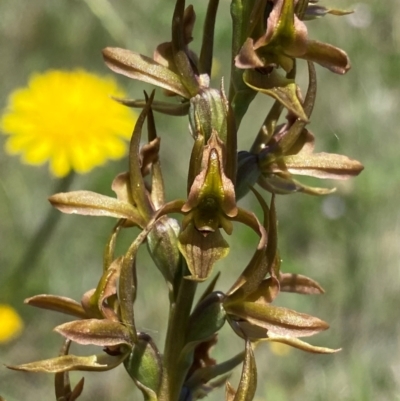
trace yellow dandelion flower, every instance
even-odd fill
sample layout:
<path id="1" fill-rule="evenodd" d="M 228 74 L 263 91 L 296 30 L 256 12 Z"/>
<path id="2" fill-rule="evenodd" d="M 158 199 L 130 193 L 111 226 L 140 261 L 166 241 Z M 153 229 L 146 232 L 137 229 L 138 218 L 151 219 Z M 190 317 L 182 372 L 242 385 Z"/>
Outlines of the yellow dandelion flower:
<path id="1" fill-rule="evenodd" d="M 7 342 L 19 335 L 21 333 L 23 326 L 22 320 L 18 314 L 15 309 L 8 305 L 4 304 L 0 304 L 0 344 Z"/>
<path id="2" fill-rule="evenodd" d="M 111 159 L 119 159 L 125 155 L 127 147 L 126 141 L 130 138 L 136 118 L 132 111 L 112 100 L 109 96 L 127 97 L 112 77 L 100 77 L 82 70 L 68 71 L 52 70 L 42 74 L 33 74 L 27 87 L 15 90 L 10 96 L 8 106 L 0 122 L 1 131 L 9 136 L 4 147 L 9 154 L 20 154 L 23 162 L 32 165 L 39 165 L 49 161 L 51 172 L 58 177 L 66 176 L 71 170 L 81 173 L 85 173 Z"/>

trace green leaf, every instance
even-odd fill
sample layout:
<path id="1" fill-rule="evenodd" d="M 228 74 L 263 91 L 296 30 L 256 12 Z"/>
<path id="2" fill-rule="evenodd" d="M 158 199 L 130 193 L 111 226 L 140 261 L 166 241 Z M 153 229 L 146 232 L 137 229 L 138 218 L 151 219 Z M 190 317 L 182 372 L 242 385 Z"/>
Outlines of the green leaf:
<path id="1" fill-rule="evenodd" d="M 113 71 L 119 74 L 148 83 L 152 84 L 175 93 L 185 98 L 189 98 L 190 94 L 181 81 L 180 77 L 169 69 L 163 66 L 150 58 L 134 52 L 125 49 L 109 47 L 103 50 L 103 55 L 106 65 Z"/>
<path id="2" fill-rule="evenodd" d="M 131 377 L 142 392 L 146 401 L 157 401 L 157 393 L 161 382 L 162 364 L 161 358 L 159 352 L 150 337 L 147 334 L 141 333 L 138 336 L 138 340 L 128 358 L 124 362 L 125 368 Z"/>
<path id="3" fill-rule="evenodd" d="M 143 219 L 132 205 L 126 202 L 113 198 L 90 191 L 86 191 L 75 191 L 64 193 L 60 193 L 50 196 L 49 200 L 52 206 L 64 213 L 71 214 L 76 214 L 94 216 L 103 216 L 127 219 L 139 226 L 143 225 Z"/>
<path id="4" fill-rule="evenodd" d="M 54 373 L 70 371 L 105 371 L 113 369 L 121 363 L 129 354 L 127 353 L 116 356 L 112 356 L 107 354 L 94 355 L 85 357 L 83 356 L 67 355 L 40 361 L 33 362 L 25 364 L 10 366 L 7 365 L 7 368 L 18 371 L 35 372 Z"/>
<path id="5" fill-rule="evenodd" d="M 132 344 L 129 331 L 123 324 L 105 319 L 84 319 L 86 320 L 81 320 L 65 323 L 56 327 L 54 330 L 62 335 L 66 338 L 77 343 L 85 345 L 91 344 L 99 346 L 114 346 L 124 344 L 128 345 Z"/>

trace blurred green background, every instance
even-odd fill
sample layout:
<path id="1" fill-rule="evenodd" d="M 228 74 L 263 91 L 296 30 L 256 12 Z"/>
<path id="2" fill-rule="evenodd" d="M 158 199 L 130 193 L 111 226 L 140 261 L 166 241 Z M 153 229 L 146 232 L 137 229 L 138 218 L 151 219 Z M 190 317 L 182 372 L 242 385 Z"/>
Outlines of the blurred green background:
<path id="1" fill-rule="evenodd" d="M 267 343 L 257 348 L 258 380 L 257 401 L 331 401 L 335 400 L 368 401 L 400 401 L 400 339 L 399 335 L 400 275 L 400 175 L 397 171 L 400 149 L 397 128 L 400 124 L 398 108 L 400 92 L 400 3 L 394 0 L 354 3 L 330 0 L 322 3 L 340 8 L 356 8 L 357 14 L 342 18 L 329 17 L 308 23 L 310 36 L 346 49 L 352 61 L 352 70 L 342 78 L 317 66 L 319 90 L 310 128 L 316 136 L 318 150 L 342 153 L 363 162 L 365 169 L 360 177 L 343 183 L 316 183 L 339 188 L 335 194 L 318 198 L 300 194 L 278 198 L 279 244 L 284 271 L 305 274 L 319 281 L 328 293 L 318 297 L 281 294 L 278 303 L 319 317 L 331 323 L 330 331 L 309 339 L 312 344 L 344 349 L 339 354 L 324 356 L 307 354 L 295 349 L 279 356 Z M 18 157 L 10 157 L 2 151 L 0 158 L 0 303 L 9 303 L 18 310 L 25 322 L 25 329 L 20 337 L 7 344 L 0 344 L 0 363 L 15 364 L 56 356 L 62 340 L 51 328 L 66 321 L 63 315 L 23 306 L 23 298 L 41 293 L 59 294 L 79 300 L 83 293 L 96 285 L 101 269 L 103 246 L 114 223 L 112 219 L 62 215 L 55 231 L 46 245 L 37 250 L 39 257 L 35 264 L 28 264 L 15 281 L 12 273 L 50 208 L 47 197 L 53 193 L 58 181 L 49 175 L 47 165 L 38 168 L 20 164 Z M 1 76 L 0 105 L 4 109 L 9 91 L 26 84 L 30 73 L 51 69 L 71 69 L 79 67 L 101 74 L 109 74 L 99 52 L 106 46 L 126 47 L 150 56 L 157 45 L 170 37 L 170 22 L 174 0 L 113 0 L 109 10 L 98 0 L 1 0 L 0 5 L 0 72 Z M 162 141 L 162 161 L 170 199 L 185 196 L 187 164 L 192 143 L 185 118 L 168 119 L 157 114 L 156 121 Z M 164 283 L 143 249 L 138 263 L 139 297 L 136 307 L 138 329 L 148 332 L 162 349 L 167 298 Z M 7 401 L 54 400 L 53 375 L 18 373 L 1 366 L 0 371 L 0 393 Z M 106 373 L 84 373 L 86 383 L 82 399 L 99 401 L 140 399 L 123 367 Z M 222 272 L 219 289 L 226 290 L 250 258 L 257 240 L 250 231 L 237 226 L 231 241 L 231 254 L 218 266 Z M 216 36 L 217 86 L 220 76 L 229 76 L 230 21 L 228 0 L 221 0 Z M 126 160 L 108 164 L 74 180 L 72 189 L 85 189 L 111 195 L 110 183 L 116 174 L 126 169 Z M 267 97 L 258 96 L 243 122 L 239 134 L 239 148 L 247 150 L 271 103 Z M 226 326 L 212 355 L 220 361 L 243 348 L 243 343 Z M 131 97 L 140 97 L 145 84 L 117 77 Z M 200 35 L 206 1 L 192 1 L 198 16 L 194 39 Z M 126 233 L 120 246 L 120 252 L 136 234 L 132 231 Z M 260 211 L 249 195 L 240 205 Z M 223 400 L 221 390 L 209 395 L 208 401 Z M 71 351 L 88 355 L 93 349 L 75 347 Z M 73 372 L 71 381 L 76 382 L 83 374 Z M 231 382 L 236 387 L 239 372 L 235 372 Z M 199 51 L 199 41 L 195 40 L 192 48 Z M 1 150 L 6 137 L 0 136 Z"/>

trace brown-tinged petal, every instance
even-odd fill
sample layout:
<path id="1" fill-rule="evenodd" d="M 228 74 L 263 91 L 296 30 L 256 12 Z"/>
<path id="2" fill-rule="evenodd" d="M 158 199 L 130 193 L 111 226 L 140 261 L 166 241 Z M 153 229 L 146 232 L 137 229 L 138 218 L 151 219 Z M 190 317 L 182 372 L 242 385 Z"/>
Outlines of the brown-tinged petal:
<path id="1" fill-rule="evenodd" d="M 123 172 L 125 173 L 120 173 L 116 176 L 112 182 L 111 188 L 115 193 L 117 197 L 117 199 L 130 204 L 133 206 L 135 205 L 130 189 L 130 187 L 129 172 Z"/>
<path id="2" fill-rule="evenodd" d="M 189 54 L 191 59 L 194 54 L 186 47 L 193 39 L 192 33 L 194 26 L 196 18 L 195 12 L 193 6 L 189 5 L 184 11 L 183 17 L 182 30 L 183 42 L 186 50 Z M 157 46 L 153 56 L 154 60 L 167 67 L 176 73 L 178 73 L 173 57 L 172 44 L 171 42 L 164 42 Z"/>
<path id="3" fill-rule="evenodd" d="M 323 179 L 347 179 L 358 175 L 364 168 L 362 164 L 356 160 L 351 159 L 346 156 L 342 155 L 326 153 L 318 153 L 314 154 L 300 154 L 289 156 L 285 156 L 284 161 L 289 172 L 298 175 L 306 175 Z"/>
<path id="4" fill-rule="evenodd" d="M 227 256 L 230 247 L 221 234 L 219 229 L 205 236 L 201 233 L 190 223 L 183 232 L 179 235 L 179 241 L 178 246 L 187 263 L 191 276 L 186 277 L 186 278 L 197 281 L 203 281 L 207 279 L 211 273 L 214 265 L 217 261 Z"/>
<path id="5" fill-rule="evenodd" d="M 93 216 L 103 216 L 127 219 L 140 226 L 144 224 L 143 220 L 136 209 L 130 204 L 126 202 L 90 191 L 72 191 L 72 192 L 53 194 L 49 199 L 50 203 L 61 212 L 69 214 L 77 214 Z"/>
<path id="6" fill-rule="evenodd" d="M 152 104 L 152 109 L 157 112 L 168 115 L 175 116 L 186 116 L 189 110 L 190 104 L 189 102 L 180 103 L 176 104 L 159 101 L 154 100 Z M 137 108 L 142 108 L 146 105 L 146 101 L 142 99 L 138 100 L 139 99 L 126 99 L 115 97 L 111 97 L 118 102 L 128 107 Z"/>
<path id="7" fill-rule="evenodd" d="M 62 392 L 56 390 L 56 393 L 57 401 L 75 401 L 82 393 L 84 385 L 84 377 L 82 377 L 80 381 L 75 385 L 74 389 L 69 391 L 65 390 L 62 394 Z M 68 372 L 63 372 L 61 373 L 56 373 L 56 377 L 58 375 L 66 375 L 67 373 Z M 0 401 L 1 401 L 1 397 L 0 396 Z"/>
<path id="8" fill-rule="evenodd" d="M 162 207 L 165 203 L 165 189 L 159 156 L 159 152 L 160 144 L 161 139 L 157 135 L 157 133 L 154 116 L 153 109 L 150 107 L 147 118 L 148 144 L 153 144 L 154 148 L 152 153 L 155 157 L 151 161 L 148 168 L 151 174 L 151 180 L 150 199 L 154 210 L 157 210 Z M 150 100 L 148 96 L 145 92 L 145 97 L 147 101 Z M 143 156 L 143 164 L 145 164 L 145 157 Z M 142 168 L 142 174 L 144 173 Z"/>
<path id="9" fill-rule="evenodd" d="M 83 390 L 84 382 L 84 378 L 81 379 L 72 390 L 70 383 L 69 374 L 68 372 L 60 372 L 55 374 L 55 393 L 57 401 L 75 401 L 81 394 Z M 60 352 L 60 356 L 64 355 L 68 355 L 70 345 L 72 341 L 66 340 L 64 343 Z"/>
<path id="10" fill-rule="evenodd" d="M 85 293 L 82 299 L 82 304 L 85 310 L 92 317 L 105 318 L 119 323 L 119 319 L 117 315 L 118 306 L 117 301 L 117 284 L 120 274 L 122 262 L 122 257 L 117 258 L 119 259 L 114 260 L 106 270 L 104 270 L 95 290 L 91 291 Z M 106 301 L 110 297 L 109 302 Z"/>
<path id="11" fill-rule="evenodd" d="M 99 355 L 83 356 L 67 355 L 40 361 L 13 366 L 7 366 L 7 368 L 14 370 L 32 372 L 54 373 L 70 371 L 105 371 L 113 369 L 121 363 L 130 354 L 127 353 L 116 356 L 112 356 L 104 353 Z"/>
<path id="12" fill-rule="evenodd" d="M 283 77 L 274 69 L 270 74 L 263 74 L 253 69 L 249 69 L 243 74 L 243 78 L 246 84 L 251 88 L 259 92 L 270 96 L 277 100 L 285 107 L 303 121 L 308 122 L 308 118 L 303 109 L 302 104 L 298 96 L 298 87 L 294 80 Z"/>
<path id="13" fill-rule="evenodd" d="M 87 291 L 83 294 L 83 295 L 81 299 L 81 304 L 87 316 L 87 317 L 92 318 L 103 319 L 104 317 L 99 309 L 97 304 L 97 300 L 94 296 L 96 289 L 92 289 Z"/>
<path id="14" fill-rule="evenodd" d="M 305 44 L 307 37 L 307 29 L 304 23 L 295 15 L 294 8 L 294 0 L 273 0 L 273 7 L 268 17 L 265 35 L 258 39 L 255 45 L 255 48 L 266 46 L 289 53 L 289 49 L 292 57 L 297 57 L 297 54 L 304 52 Z"/>
<path id="15" fill-rule="evenodd" d="M 300 153 L 300 151 L 304 152 L 311 153 L 314 148 L 314 138 L 310 132 L 304 128 L 307 122 L 297 119 L 290 127 L 283 137 L 279 141 L 279 147 L 284 155 Z M 316 73 L 314 64 L 309 61 L 307 62 L 308 68 L 309 82 L 306 95 L 303 103 L 302 104 L 304 111 L 307 117 L 310 118 L 314 107 L 316 97 L 317 85 Z"/>
<path id="16" fill-rule="evenodd" d="M 286 141 L 286 134 L 279 142 L 279 146 L 285 156 L 298 155 L 296 154 L 308 155 L 312 154 L 314 150 L 315 146 L 315 138 L 313 134 L 308 130 L 304 128 L 299 134 L 296 139 L 294 143 L 287 143 L 291 141 Z M 288 134 L 292 130 L 293 126 L 299 122 L 297 120 L 289 130 Z M 290 147 L 285 146 L 289 145 Z"/>
<path id="17" fill-rule="evenodd" d="M 131 340 L 134 344 L 137 340 L 137 333 L 134 318 L 134 313 L 133 304 L 136 294 L 136 289 L 135 274 L 136 276 L 135 262 L 137 253 L 140 246 L 146 239 L 149 233 L 152 229 L 158 218 L 168 213 L 172 213 L 177 211 L 177 207 L 181 207 L 183 202 L 177 200 L 166 204 L 157 211 L 146 227 L 136 238 L 130 246 L 128 250 L 124 255 L 120 272 L 118 294 L 119 294 L 120 314 L 121 321 L 126 327 L 130 334 Z"/>
<path id="18" fill-rule="evenodd" d="M 228 315 L 228 321 L 231 327 L 236 334 L 240 337 L 244 339 L 249 339 L 252 341 L 268 338 L 268 333 L 267 335 L 268 330 L 264 328 L 257 325 L 252 324 L 245 320 L 238 319 L 237 317 L 231 316 Z"/>
<path id="19" fill-rule="evenodd" d="M 285 308 L 266 304 L 251 302 L 238 302 L 224 305 L 226 311 L 230 314 L 246 320 L 251 323 L 267 329 L 269 333 L 273 333 L 280 336 L 299 337 L 310 336 L 324 330 L 328 329 L 329 325 L 325 322 L 315 317 Z"/>
<path id="20" fill-rule="evenodd" d="M 277 243 L 276 216 L 273 196 L 271 200 L 271 208 L 269 208 L 264 200 L 256 190 L 252 189 L 253 192 L 256 196 L 263 210 L 264 214 L 263 231 L 268 233 L 266 236 L 265 241 L 262 247 L 259 246 L 249 263 L 234 284 L 227 293 L 228 297 L 226 302 L 235 301 L 246 298 L 250 294 L 256 290 L 268 273 L 272 274 L 273 266 L 275 266 L 275 262 Z"/>
<path id="21" fill-rule="evenodd" d="M 85 320 L 81 320 L 65 323 L 56 327 L 54 330 L 62 335 L 66 338 L 80 344 L 86 345 L 91 344 L 99 346 L 114 346 L 124 344 L 130 345 L 131 343 L 129 330 L 125 326 L 120 323 L 104 319 L 87 319 Z"/>
<path id="22" fill-rule="evenodd" d="M 258 184 L 263 188 L 271 193 L 284 195 L 299 192 L 303 192 L 307 194 L 314 195 L 326 195 L 335 192 L 336 188 L 329 189 L 325 188 L 313 187 L 307 186 L 293 179 L 289 173 L 283 172 L 278 173 L 280 174 L 268 174 L 264 176 L 259 177 Z"/>
<path id="23" fill-rule="evenodd" d="M 351 68 L 350 61 L 346 53 L 342 50 L 336 47 L 329 44 L 313 40 L 307 40 L 307 49 L 305 53 L 299 57 L 310 61 L 315 62 L 327 68 L 331 71 L 338 74 L 344 74 Z"/>
<path id="24" fill-rule="evenodd" d="M 259 236 L 260 240 L 258 244 L 257 249 L 261 249 L 265 247 L 267 242 L 267 234 L 264 228 L 254 213 L 253 213 L 241 208 L 238 208 L 238 214 L 232 220 L 239 222 L 246 225 L 254 230 Z"/>
<path id="25" fill-rule="evenodd" d="M 88 317 L 88 316 L 80 304 L 72 299 L 65 297 L 53 295 L 43 294 L 42 295 L 38 295 L 25 299 L 24 303 L 33 306 L 54 311 L 63 313 L 80 318 L 84 319 Z"/>
<path id="26" fill-rule="evenodd" d="M 277 278 L 273 277 L 268 277 L 270 278 L 264 280 L 258 285 L 257 289 L 250 294 L 246 298 L 246 302 L 253 302 L 263 304 L 267 304 L 272 303 L 277 296 L 280 290 L 280 284 Z"/>
<path id="27" fill-rule="evenodd" d="M 142 161 L 140 157 L 140 143 L 143 124 L 151 108 L 151 104 L 154 97 L 155 92 L 153 91 L 149 99 L 138 118 L 131 138 L 129 149 L 129 180 L 131 196 L 135 205 L 146 222 L 150 219 L 153 212 L 152 206 L 148 196 L 148 192 L 145 185 L 142 173 Z"/>
<path id="28" fill-rule="evenodd" d="M 141 168 L 142 176 L 147 176 L 150 172 L 151 166 L 159 160 L 160 140 L 158 137 L 148 143 L 143 145 L 140 150 Z"/>
<path id="29" fill-rule="evenodd" d="M 235 59 L 235 67 L 242 69 L 251 69 L 260 68 L 264 67 L 264 64 L 257 54 L 254 48 L 254 40 L 251 38 L 247 38 Z"/>
<path id="30" fill-rule="evenodd" d="M 307 7 L 304 17 L 304 20 L 311 20 L 317 18 L 323 17 L 327 14 L 329 14 L 337 16 L 342 16 L 346 15 L 351 14 L 355 11 L 351 10 L 346 10 L 327 8 L 327 7 L 314 4 L 309 4 Z"/>
<path id="31" fill-rule="evenodd" d="M 234 401 L 234 396 L 235 398 L 236 391 L 231 384 L 227 381 L 225 387 L 225 401 Z"/>
<path id="32" fill-rule="evenodd" d="M 284 292 L 291 292 L 301 294 L 322 294 L 326 291 L 315 281 L 307 277 L 300 274 L 281 273 L 279 277 L 280 286 L 280 290 Z"/>
<path id="33" fill-rule="evenodd" d="M 172 23 L 172 46 L 173 60 L 179 77 L 182 83 L 185 87 L 191 98 L 198 93 L 200 86 L 196 77 L 195 72 L 193 69 L 193 60 L 190 60 L 187 49 L 186 37 L 188 30 L 191 34 L 191 27 L 185 27 L 185 0 L 176 0 Z"/>
<path id="34" fill-rule="evenodd" d="M 292 193 L 301 192 L 302 187 L 295 182 L 289 175 L 282 177 L 276 174 L 265 174 L 262 176 L 260 176 L 257 182 L 260 187 L 272 193 L 277 194 L 283 195 Z"/>
<path id="35" fill-rule="evenodd" d="M 246 340 L 246 349 L 245 358 L 239 383 L 239 386 L 234 397 L 233 401 L 252 401 L 254 397 L 257 385 L 257 370 L 253 351 L 252 346 L 249 340 Z"/>
<path id="36" fill-rule="evenodd" d="M 265 251 L 265 248 L 261 248 L 256 250 L 252 258 L 244 270 L 232 286 L 227 293 L 227 298 L 225 303 L 229 303 L 230 301 L 235 302 L 239 299 L 245 298 L 250 292 L 256 288 L 257 282 L 261 282 L 265 275 L 267 270 L 266 267 L 267 263 Z"/>
<path id="37" fill-rule="evenodd" d="M 114 255 L 117 237 L 126 220 L 122 219 L 118 221 L 118 222 L 114 227 L 109 238 L 108 242 L 107 242 L 103 252 L 103 272 L 106 271 L 114 260 Z"/>
<path id="38" fill-rule="evenodd" d="M 328 354 L 335 353 L 341 351 L 341 349 L 333 349 L 322 347 L 314 346 L 303 341 L 297 338 L 282 336 L 276 335 L 271 333 L 266 341 L 270 341 L 279 342 L 307 352 L 322 354 Z"/>
<path id="39" fill-rule="evenodd" d="M 106 65 L 113 71 L 119 74 L 148 83 L 152 84 L 175 93 L 185 98 L 189 98 L 190 94 L 181 81 L 180 77 L 169 69 L 163 66 L 150 58 L 128 50 L 119 48 L 105 48 L 103 51 L 103 55 Z"/>
<path id="40" fill-rule="evenodd" d="M 250 262 L 231 289 L 226 293 L 229 295 L 225 302 L 235 301 L 246 298 L 250 294 L 258 290 L 264 279 L 267 273 L 274 276 L 278 274 L 274 269 L 279 266 L 276 262 L 277 252 L 277 237 L 276 214 L 274 200 L 274 195 L 271 199 L 271 207 L 269 208 L 264 200 L 256 190 L 252 189 L 258 200 L 264 212 L 264 221 L 263 225 L 267 233 L 267 239 L 266 248 L 258 249 Z M 276 288 L 274 298 L 279 291 L 279 283 L 274 282 Z M 270 280 L 274 278 L 272 276 Z"/>
<path id="41" fill-rule="evenodd" d="M 111 263 L 109 267 L 103 274 L 100 280 L 95 292 L 92 296 L 90 300 L 91 304 L 96 307 L 101 313 L 104 318 L 118 322 L 119 320 L 116 312 L 118 305 L 113 305 L 116 301 L 117 289 L 117 285 L 120 274 L 122 263 L 123 258 L 119 257 Z M 110 301 L 108 304 L 107 300 L 111 297 L 114 297 L 115 299 Z"/>
<path id="42" fill-rule="evenodd" d="M 278 101 L 276 99 L 267 115 L 250 150 L 251 154 L 257 155 L 265 148 L 272 138 L 277 129 L 277 123 L 281 115 L 284 108 L 282 104 Z"/>
<path id="43" fill-rule="evenodd" d="M 236 206 L 234 187 L 232 181 L 225 175 L 224 168 L 224 143 L 218 138 L 218 134 L 213 128 L 212 133 L 207 145 L 202 151 L 203 157 L 202 170 L 196 177 L 191 187 L 187 201 L 182 208 L 182 213 L 190 213 L 184 217 L 182 224 L 184 230 L 189 223 L 193 223 L 197 230 L 201 231 L 205 235 L 211 232 L 215 232 L 222 227 L 228 234 L 232 233 L 233 227 L 231 222 L 231 218 L 236 216 L 238 210 Z M 192 162 L 198 164 L 197 158 L 192 154 Z"/>

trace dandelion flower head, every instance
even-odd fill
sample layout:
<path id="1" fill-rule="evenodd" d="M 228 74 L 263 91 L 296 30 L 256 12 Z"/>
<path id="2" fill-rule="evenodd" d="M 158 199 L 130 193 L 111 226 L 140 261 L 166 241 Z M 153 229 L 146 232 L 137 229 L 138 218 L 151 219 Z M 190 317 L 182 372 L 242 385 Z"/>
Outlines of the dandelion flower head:
<path id="1" fill-rule="evenodd" d="M 6 304 L 0 304 L 0 344 L 7 342 L 19 335 L 22 330 L 23 326 L 22 320 L 16 311 L 10 306 Z"/>
<path id="2" fill-rule="evenodd" d="M 15 90 L 10 96 L 8 106 L 0 121 L 0 127 L 3 133 L 9 136 L 5 145 L 6 152 L 10 154 L 20 154 L 23 162 L 32 165 L 40 165 L 48 161 L 52 173 L 59 178 L 65 176 L 72 170 L 81 173 L 86 173 L 95 167 L 103 164 L 109 159 L 119 159 L 126 154 L 127 142 L 130 138 L 136 118 L 132 111 L 113 100 L 110 96 L 127 97 L 112 77 L 101 77 L 82 70 L 70 71 L 51 70 L 42 74 L 32 74 L 27 87 Z"/>

